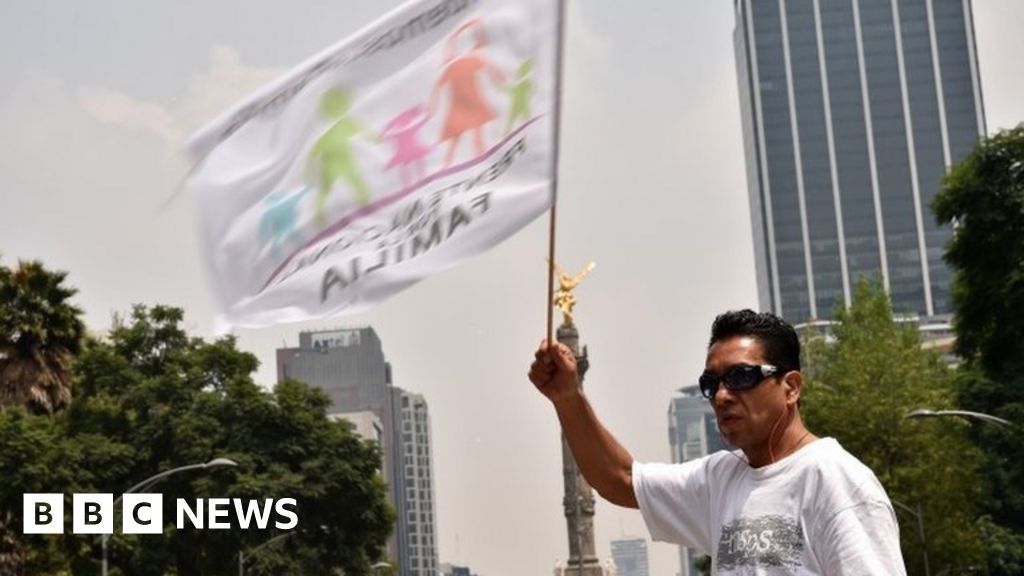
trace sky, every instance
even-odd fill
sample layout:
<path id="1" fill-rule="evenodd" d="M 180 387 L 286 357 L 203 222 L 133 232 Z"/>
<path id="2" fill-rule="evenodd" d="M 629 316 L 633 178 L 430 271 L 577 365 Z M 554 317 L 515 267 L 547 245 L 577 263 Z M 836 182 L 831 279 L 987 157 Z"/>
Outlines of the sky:
<path id="1" fill-rule="evenodd" d="M 190 164 L 181 150 L 184 137 L 227 107 L 297 63 L 353 32 L 398 4 L 395 0 L 259 1 L 3 0 L 0 7 L 0 255 L 7 266 L 20 259 L 39 259 L 51 268 L 66 270 L 90 329 L 101 331 L 135 303 L 181 305 L 189 331 L 209 338 L 216 309 L 198 237 L 195 201 L 175 194 Z M 577 270 L 593 259 L 598 265 L 577 291 L 576 319 L 592 360 L 585 390 L 607 427 L 641 461 L 669 459 L 667 409 L 675 390 L 694 381 L 702 368 L 710 321 L 723 310 L 758 306 L 732 38 L 734 19 L 731 0 L 569 0 L 556 257 L 565 270 Z M 436 275 L 364 314 L 237 332 L 240 347 L 259 356 L 258 382 L 273 385 L 275 347 L 296 345 L 299 330 L 372 326 L 380 336 L 397 386 L 425 395 L 431 412 L 440 561 L 470 566 L 483 576 L 546 574 L 567 555 L 558 424 L 552 408 L 526 379 L 528 365 L 545 329 L 547 220 L 545 216 L 490 252 Z M 975 26 L 989 132 L 1024 120 L 1023 3 L 1018 0 L 975 0 Z M 598 554 L 610 558 L 609 540 L 625 536 L 648 537 L 639 513 L 601 502 L 595 518 Z M 675 546 L 657 543 L 651 546 L 651 575 L 670 576 L 679 569 Z"/>

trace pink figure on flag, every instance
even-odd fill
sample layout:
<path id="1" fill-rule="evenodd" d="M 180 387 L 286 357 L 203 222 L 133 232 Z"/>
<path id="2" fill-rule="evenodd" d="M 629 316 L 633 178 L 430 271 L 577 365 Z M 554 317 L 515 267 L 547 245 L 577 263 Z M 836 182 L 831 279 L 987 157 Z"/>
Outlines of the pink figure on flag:
<path id="1" fill-rule="evenodd" d="M 483 52 L 485 41 L 483 30 L 479 19 L 471 19 L 461 26 L 449 37 L 445 55 L 445 67 L 432 92 L 429 105 L 430 115 L 434 113 L 441 90 L 447 87 L 451 91 L 450 106 L 440 139 L 449 143 L 444 163 L 445 168 L 451 164 L 461 136 L 468 131 L 472 131 L 475 153 L 483 154 L 484 148 L 482 128 L 496 116 L 481 93 L 477 78 L 483 73 L 488 73 L 495 84 L 500 85 L 505 82 L 501 72 L 487 60 Z M 477 29 L 473 45 L 467 54 L 457 55 L 457 43 L 460 37 L 471 28 Z"/>
<path id="2" fill-rule="evenodd" d="M 399 167 L 402 183 L 406 187 L 422 179 L 424 174 L 423 158 L 432 150 L 420 142 L 418 134 L 419 130 L 429 119 L 421 105 L 416 105 L 400 113 L 387 123 L 379 137 L 383 140 L 390 140 L 394 147 L 394 155 L 385 167 L 387 171 L 395 167 Z"/>

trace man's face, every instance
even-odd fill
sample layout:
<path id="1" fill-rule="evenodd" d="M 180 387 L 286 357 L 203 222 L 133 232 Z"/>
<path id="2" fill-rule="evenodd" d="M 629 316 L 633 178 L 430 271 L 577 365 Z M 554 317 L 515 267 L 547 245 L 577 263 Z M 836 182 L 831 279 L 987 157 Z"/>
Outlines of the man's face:
<path id="1" fill-rule="evenodd" d="M 722 436 L 732 445 L 743 450 L 756 449 L 768 442 L 774 426 L 786 410 L 786 387 L 782 382 L 782 374 L 765 379 L 752 389 L 741 391 L 730 391 L 720 381 L 718 389 L 711 401 Z M 738 364 L 758 365 L 769 364 L 762 351 L 762 346 L 754 337 L 738 336 L 717 342 L 709 349 L 704 370 L 719 376 Z"/>

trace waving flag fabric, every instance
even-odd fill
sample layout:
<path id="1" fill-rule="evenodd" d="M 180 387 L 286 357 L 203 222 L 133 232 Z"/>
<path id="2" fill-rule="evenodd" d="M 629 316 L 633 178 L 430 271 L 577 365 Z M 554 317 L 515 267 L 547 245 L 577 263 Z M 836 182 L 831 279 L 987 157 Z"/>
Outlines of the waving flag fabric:
<path id="1" fill-rule="evenodd" d="M 229 111 L 194 135 L 188 147 L 199 161 L 186 186 L 198 198 L 209 267 L 227 325 L 258 326 L 359 312 L 425 277 L 494 246 L 544 212 L 550 205 L 557 86 L 558 2 L 554 0 L 414 0 L 306 62 Z"/>

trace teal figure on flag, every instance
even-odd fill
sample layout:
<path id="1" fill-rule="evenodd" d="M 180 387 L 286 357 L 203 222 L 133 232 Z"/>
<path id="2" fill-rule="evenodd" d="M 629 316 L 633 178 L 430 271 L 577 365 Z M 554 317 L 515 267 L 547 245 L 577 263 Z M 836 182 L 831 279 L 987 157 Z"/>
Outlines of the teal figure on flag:
<path id="1" fill-rule="evenodd" d="M 265 211 L 260 221 L 260 240 L 262 246 L 269 247 L 272 258 L 276 260 L 280 251 L 280 247 L 292 241 L 297 229 L 297 207 L 299 202 L 310 188 L 304 187 L 295 192 L 290 193 L 280 190 L 271 193 L 262 203 L 265 207 Z"/>
<path id="2" fill-rule="evenodd" d="M 342 179 L 351 187 L 357 204 L 364 205 L 370 201 L 370 192 L 360 173 L 351 149 L 351 140 L 365 131 L 357 121 L 349 116 L 349 96 L 345 91 L 338 89 L 330 89 L 321 98 L 321 112 L 326 118 L 337 119 L 334 123 L 316 142 L 310 154 L 310 166 L 316 169 L 317 195 L 315 217 L 317 223 L 322 229 L 326 224 L 326 205 L 336 180 Z"/>

